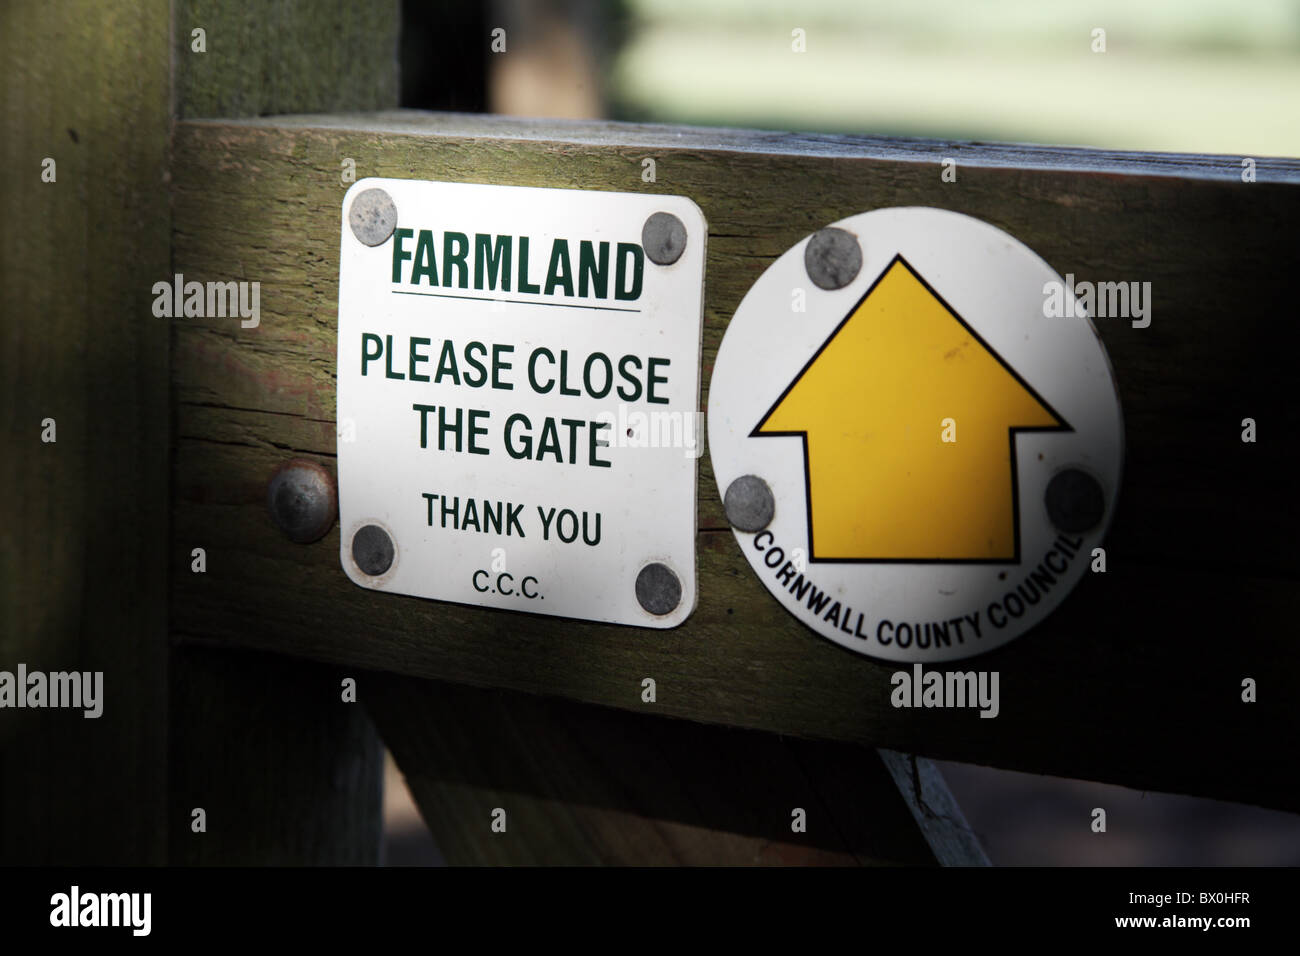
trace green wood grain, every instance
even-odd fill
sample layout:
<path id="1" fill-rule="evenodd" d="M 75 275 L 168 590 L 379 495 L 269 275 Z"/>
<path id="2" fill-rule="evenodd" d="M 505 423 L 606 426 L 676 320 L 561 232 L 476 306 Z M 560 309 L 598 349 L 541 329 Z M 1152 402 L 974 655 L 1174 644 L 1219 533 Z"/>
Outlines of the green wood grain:
<path id="1" fill-rule="evenodd" d="M 398 43 L 400 19 L 399 0 L 378 0 L 356 3 L 345 0 L 271 0 L 252 4 L 225 0 L 178 0 L 175 5 L 176 113 L 182 117 L 229 117 L 312 111 L 383 109 L 396 105 L 398 98 Z M 193 51 L 193 30 L 205 30 L 206 52 Z"/>
<path id="2" fill-rule="evenodd" d="M 1300 808 L 1295 771 L 1272 760 L 1273 743 L 1296 731 L 1297 649 L 1291 635 L 1300 515 L 1290 504 L 1295 432 L 1293 282 L 1300 255 L 1289 234 L 1300 210 L 1300 162 L 1259 161 L 1259 183 L 1242 184 L 1234 157 L 1183 157 L 591 124 L 542 124 L 395 112 L 362 117 L 293 117 L 270 121 L 181 123 L 176 140 L 175 265 L 189 277 L 261 280 L 262 325 L 250 331 L 228 321 L 189 320 L 176 324 L 176 552 L 206 542 L 218 557 L 204 580 L 178 577 L 173 608 L 179 633 L 425 677 L 529 691 L 634 710 L 642 677 L 657 679 L 662 713 L 701 721 L 878 745 L 912 753 Z M 888 700 L 893 666 L 858 657 L 816 636 L 784 611 L 750 571 L 724 521 L 708 458 L 700 459 L 699 606 L 685 626 L 668 632 L 594 625 L 374 593 L 350 585 L 339 567 L 337 528 L 314 546 L 292 545 L 271 527 L 264 508 L 265 482 L 276 465 L 293 454 L 332 459 L 341 160 L 355 158 L 357 175 L 683 194 L 698 202 L 709 221 L 703 403 L 721 335 L 745 290 L 781 252 L 826 223 L 873 207 L 930 204 L 975 215 L 1019 237 L 1064 275 L 1153 282 L 1156 309 L 1148 330 L 1113 321 L 1100 326 L 1121 389 L 1127 432 L 1126 472 L 1103 575 L 1090 575 L 1038 630 L 966 666 L 1001 671 L 1003 711 L 995 721 L 967 713 L 894 710 Z M 1275 439 L 1243 446 L 1239 422 L 1246 415 L 1264 422 Z M 1253 706 L 1240 703 L 1240 680 L 1250 675 L 1269 688 Z M 959 182 L 941 183 L 941 157 L 958 159 Z M 640 180 L 644 156 L 657 159 L 657 183 Z"/>
<path id="3" fill-rule="evenodd" d="M 151 316 L 151 284 L 168 273 L 170 232 L 167 172 L 169 125 L 169 6 L 166 0 L 126 0 L 110 3 L 61 1 L 0 4 L 0 206 L 6 218 L 0 233 L 0 381 L 4 442 L 0 458 L 0 669 L 103 671 L 104 716 L 88 721 L 77 711 L 0 711 L 0 863 L 122 864 L 163 862 L 165 846 L 166 632 L 168 476 L 170 435 L 168 382 L 169 328 Z M 41 443 L 41 421 L 56 419 L 57 443 Z M 44 157 L 56 160 L 56 183 L 41 182 Z"/>

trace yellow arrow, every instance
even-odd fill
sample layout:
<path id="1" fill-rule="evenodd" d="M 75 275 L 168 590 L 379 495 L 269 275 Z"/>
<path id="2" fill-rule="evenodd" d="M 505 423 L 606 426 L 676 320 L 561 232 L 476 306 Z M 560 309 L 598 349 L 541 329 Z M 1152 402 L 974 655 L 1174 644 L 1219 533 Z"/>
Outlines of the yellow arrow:
<path id="1" fill-rule="evenodd" d="M 1020 553 L 1015 432 L 1072 430 L 899 255 L 854 307 L 754 429 L 750 436 L 803 436 L 811 560 L 851 562 L 1019 562 Z"/>

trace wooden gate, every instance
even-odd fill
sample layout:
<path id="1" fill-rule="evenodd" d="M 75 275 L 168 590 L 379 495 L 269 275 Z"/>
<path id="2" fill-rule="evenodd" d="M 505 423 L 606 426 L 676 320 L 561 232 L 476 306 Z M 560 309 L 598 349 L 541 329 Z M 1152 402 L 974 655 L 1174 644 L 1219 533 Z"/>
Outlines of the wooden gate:
<path id="1" fill-rule="evenodd" d="M 1298 809 L 1295 769 L 1280 751 L 1297 733 L 1296 556 L 1294 360 L 1300 161 L 1257 159 L 1256 182 L 1243 182 L 1241 157 L 1162 155 L 397 111 L 398 3 L 240 6 L 144 0 L 105 5 L 67 0 L 0 12 L 5 84 L 2 380 L 6 422 L 0 554 L 0 662 L 105 672 L 105 716 L 5 714 L 0 722 L 0 858 L 6 862 L 371 863 L 379 861 L 382 740 L 393 752 L 449 862 L 981 862 L 982 855 L 924 756 Z M 750 571 L 729 530 L 707 455 L 698 472 L 699 607 L 672 631 L 614 627 L 383 595 L 351 585 L 339 566 L 338 527 L 310 545 L 291 542 L 267 515 L 266 482 L 290 458 L 334 468 L 339 219 L 349 160 L 362 176 L 679 194 L 697 201 L 709 221 L 702 406 L 720 339 L 744 292 L 775 258 L 805 235 L 848 214 L 884 206 L 931 205 L 980 217 L 1026 242 L 1060 273 L 1150 280 L 1157 304 L 1150 327 L 1100 325 L 1123 399 L 1128 459 L 1104 574 L 1089 575 L 1041 628 L 979 661 L 1002 674 L 1000 718 L 890 707 L 890 665 L 844 653 L 788 616 Z M 153 317 L 153 284 L 179 273 L 190 279 L 261 282 L 261 322 Z M 942 160 L 958 161 L 960 184 L 941 182 Z M 1241 442 L 1242 419 L 1257 420 L 1258 441 Z M 509 813 L 508 833 L 491 832 L 495 808 Z M 807 833 L 791 832 L 793 809 L 807 811 Z M 343 679 L 355 679 L 359 704 L 343 702 Z M 642 703 L 643 678 L 657 681 L 656 702 Z M 42 181 L 43 158 L 57 160 L 57 181 Z M 1258 682 L 1258 702 L 1242 701 L 1245 678 Z M 41 441 L 44 419 L 57 421 L 57 442 Z M 656 160 L 657 182 L 641 180 L 644 158 Z"/>

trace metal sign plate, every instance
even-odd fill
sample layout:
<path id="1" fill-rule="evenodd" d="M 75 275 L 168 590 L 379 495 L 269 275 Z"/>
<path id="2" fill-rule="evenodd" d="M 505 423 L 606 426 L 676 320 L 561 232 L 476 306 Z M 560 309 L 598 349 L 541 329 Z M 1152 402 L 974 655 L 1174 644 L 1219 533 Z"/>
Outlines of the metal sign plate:
<path id="1" fill-rule="evenodd" d="M 798 243 L 767 270 L 744 297 L 724 336 L 711 381 L 708 414 L 710 455 L 736 539 L 756 574 L 788 611 L 822 635 L 856 652 L 892 661 L 941 661 L 962 658 L 999 646 L 1032 628 L 1054 609 L 1088 570 L 1115 507 L 1124 450 L 1120 405 L 1108 359 L 1089 317 L 1046 318 L 1045 295 L 1060 278 L 1030 249 L 994 227 L 964 215 L 930 208 L 895 208 L 856 215 Z"/>
<path id="2" fill-rule="evenodd" d="M 696 599 L 696 469 L 703 436 L 698 411 L 706 225 L 698 206 L 684 197 L 377 179 L 355 182 L 343 199 L 337 357 L 338 465 L 342 568 L 355 583 L 372 589 L 487 607 L 651 627 L 677 626 L 692 612 Z"/>

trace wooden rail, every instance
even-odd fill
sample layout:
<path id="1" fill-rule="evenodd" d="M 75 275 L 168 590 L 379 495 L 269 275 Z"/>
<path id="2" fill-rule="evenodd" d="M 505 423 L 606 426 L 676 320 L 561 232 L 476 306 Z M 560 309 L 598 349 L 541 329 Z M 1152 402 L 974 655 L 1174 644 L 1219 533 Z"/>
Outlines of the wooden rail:
<path id="1" fill-rule="evenodd" d="M 742 728 L 875 745 L 913 753 L 1300 809 L 1295 771 L 1274 750 L 1296 733 L 1300 666 L 1293 620 L 1300 512 L 1292 503 L 1296 453 L 1294 277 L 1300 269 L 1300 161 L 1259 159 L 1254 184 L 1241 181 L 1241 157 L 1171 156 L 590 123 L 565 124 L 397 111 L 178 123 L 174 143 L 173 268 L 188 278 L 261 281 L 261 325 L 250 330 L 229 319 L 185 319 L 174 322 L 172 380 L 175 409 L 172 628 L 182 639 L 258 648 L 353 667 L 540 694 Z M 687 624 L 669 632 L 606 626 L 432 602 L 359 589 L 340 570 L 338 528 L 313 545 L 292 544 L 275 529 L 265 511 L 265 481 L 284 459 L 302 455 L 330 465 L 335 452 L 335 371 L 341 172 L 347 158 L 366 176 L 682 194 L 698 202 L 709 222 L 702 408 L 719 341 L 740 298 L 768 264 L 807 233 L 849 214 L 885 206 L 931 205 L 975 215 L 1023 240 L 1061 273 L 1084 279 L 1150 281 L 1154 306 L 1150 328 L 1098 320 L 1120 386 L 1128 456 L 1104 574 L 1090 575 L 1041 628 L 967 666 L 1001 671 L 1002 714 L 990 721 L 965 712 L 894 710 L 889 703 L 891 666 L 854 656 L 815 635 L 785 613 L 750 571 L 726 525 L 707 455 L 699 472 L 699 605 Z M 187 573 L 192 547 L 208 548 L 208 573 Z M 1259 703 L 1242 703 L 1241 680 L 1259 681 Z M 1244 417 L 1259 421 L 1258 443 L 1239 439 Z M 640 702 L 644 677 L 657 681 L 657 703 Z M 957 160 L 957 182 L 941 182 L 944 158 Z M 642 182 L 644 157 L 656 159 L 657 182 Z"/>

